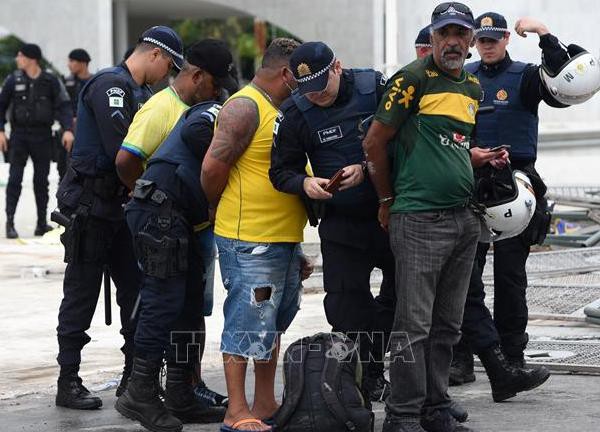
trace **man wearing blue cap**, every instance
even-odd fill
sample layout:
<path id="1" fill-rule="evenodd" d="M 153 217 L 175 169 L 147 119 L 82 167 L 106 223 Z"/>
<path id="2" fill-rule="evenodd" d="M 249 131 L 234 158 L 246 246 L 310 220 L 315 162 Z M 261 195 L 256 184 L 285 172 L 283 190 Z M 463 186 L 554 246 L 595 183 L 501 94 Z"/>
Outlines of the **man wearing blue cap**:
<path id="1" fill-rule="evenodd" d="M 57 196 L 60 213 L 55 214 L 55 219 L 66 226 L 61 239 L 65 247 L 66 266 L 63 288 L 64 295 L 59 311 L 57 328 L 59 349 L 57 360 L 60 366 L 56 405 L 77 409 L 93 409 L 102 406 L 102 401 L 88 392 L 78 375 L 82 347 L 91 340 L 87 333 L 97 304 L 103 273 L 106 285 L 112 277 L 117 289 L 117 301 L 120 307 L 121 329 L 125 342 L 122 350 L 125 355 L 124 375 L 130 374 L 133 357 L 133 338 L 136 326 L 132 313 L 139 290 L 141 275 L 133 251 L 131 235 L 125 221 L 122 205 L 127 201 L 129 189 L 119 181 L 115 168 L 115 157 L 135 113 L 152 94 L 147 84 L 155 84 L 164 78 L 173 66 L 179 69 L 183 62 L 183 44 L 178 35 L 169 27 L 157 26 L 149 29 L 142 35 L 131 57 L 117 66 L 101 70 L 87 83 L 80 93 L 77 117 L 78 125 L 67 172 L 58 189 Z M 146 374 L 158 373 L 158 369 L 144 370 Z"/>
<path id="2" fill-rule="evenodd" d="M 391 342 L 391 357 L 390 370 L 391 394 L 386 401 L 386 416 L 382 432 L 450 432 L 471 430 L 455 421 L 450 411 L 451 401 L 447 393 L 452 346 L 458 341 L 468 283 L 480 229 L 479 220 L 469 206 L 473 185 L 473 168 L 497 159 L 496 164 L 504 163 L 505 153 L 469 147 L 481 93 L 478 79 L 462 69 L 473 37 L 474 19 L 469 7 L 457 2 L 439 4 L 431 15 L 431 31 L 432 55 L 407 65 L 388 80 L 388 86 L 363 145 L 369 165 L 369 174 L 379 197 L 379 221 L 386 230 L 389 226 L 390 241 L 396 264 L 396 290 L 397 300 Z M 390 176 L 388 145 L 394 149 L 394 177 Z"/>
<path id="3" fill-rule="evenodd" d="M 419 31 L 416 39 L 414 44 L 416 53 L 418 59 L 423 58 L 431 54 L 432 48 L 430 37 L 430 31 L 429 24 Z"/>
<path id="4" fill-rule="evenodd" d="M 494 319 L 484 303 L 485 294 L 482 279 L 489 243 L 479 243 L 466 302 L 462 330 L 464 335 L 460 343 L 456 346 L 451 377 L 454 385 L 474 380 L 472 350 L 479 356 L 489 377 L 494 400 L 498 402 L 515 396 L 518 392 L 530 390 L 544 383 L 549 378 L 549 372 L 543 367 L 525 367 L 524 352 L 528 339 L 526 331 L 528 316 L 526 297 L 527 277 L 525 267 L 531 244 L 542 242 L 550 219 L 543 217 L 533 217 L 527 229 L 519 236 L 494 242 Z M 551 107 L 565 107 L 554 98 L 541 81 L 539 66 L 512 60 L 507 51 L 510 35 L 506 19 L 498 13 L 486 12 L 476 18 L 475 45 L 482 60 L 466 65 L 465 69 L 478 76 L 484 92 L 483 106 L 494 106 L 494 112 L 478 117 L 475 139 L 480 147 L 494 147 L 501 144 L 510 144 L 510 157 L 512 168 L 526 172 L 532 181 L 536 196 L 536 212 L 545 212 L 547 205 L 544 195 L 546 188 L 534 167 L 537 156 L 538 106 L 543 101 Z M 521 18 L 514 26 L 520 37 L 532 32 L 539 35 L 539 43 L 545 63 L 551 70 L 558 70 L 568 58 L 568 54 L 542 22 L 531 18 Z"/>
<path id="5" fill-rule="evenodd" d="M 319 226 L 323 264 L 325 297 L 324 304 L 326 315 L 335 332 L 343 332 L 359 342 L 361 359 L 364 363 L 363 389 L 371 401 L 383 400 L 389 393 L 389 384 L 383 374 L 383 357 L 393 317 L 394 268 L 387 235 L 379 226 L 377 219 L 377 197 L 371 184 L 364 176 L 365 161 L 361 144 L 365 131 L 361 122 L 374 114 L 385 87 L 385 76 L 371 69 L 344 69 L 332 50 L 324 42 L 307 42 L 296 49 L 290 60 L 290 67 L 298 84 L 298 90 L 282 104 L 281 115 L 277 121 L 270 173 L 271 182 L 280 191 L 295 194 L 322 207 L 319 212 L 322 216 Z M 370 276 L 375 267 L 382 269 L 383 279 L 380 298 L 375 299 L 371 293 Z M 339 170 L 343 171 L 339 189 L 326 189 L 329 181 Z M 308 159 L 315 175 L 309 177 L 304 170 Z"/>

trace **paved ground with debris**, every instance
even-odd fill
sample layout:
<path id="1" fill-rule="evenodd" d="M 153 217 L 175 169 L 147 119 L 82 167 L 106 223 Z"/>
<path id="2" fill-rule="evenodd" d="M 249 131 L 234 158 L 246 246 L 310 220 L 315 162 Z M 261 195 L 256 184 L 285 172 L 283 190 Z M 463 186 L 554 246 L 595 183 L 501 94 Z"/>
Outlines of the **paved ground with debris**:
<path id="1" fill-rule="evenodd" d="M 114 390 L 122 363 L 119 347 L 121 342 L 117 326 L 106 327 L 103 322 L 103 304 L 101 299 L 90 332 L 92 339 L 83 352 L 82 377 L 104 399 L 104 408 L 90 412 L 80 412 L 55 407 L 53 402 L 57 372 L 55 358 L 57 350 L 55 330 L 57 323 L 56 315 L 62 294 L 62 249 L 54 232 L 43 239 L 30 238 L 35 225 L 33 195 L 29 181 L 25 183 L 17 215 L 17 228 L 23 237 L 20 241 L 7 240 L 0 234 L 0 339 L 4 343 L 0 355 L 0 404 L 1 432 L 26 431 L 144 431 L 139 425 L 120 416 L 114 409 Z M 600 376 L 557 373 L 542 387 L 500 404 L 493 404 L 486 375 L 479 372 L 475 383 L 451 389 L 452 396 L 463 403 L 470 413 L 469 427 L 481 431 L 515 432 L 534 431 L 596 431 L 600 420 Z M 528 330 L 533 340 L 591 341 L 600 338 L 600 328 L 580 321 L 533 320 Z M 218 345 L 222 320 L 221 308 L 224 296 L 224 290 L 217 275 L 215 314 L 207 321 L 208 332 L 207 351 L 204 366 L 205 379 L 211 387 L 224 392 Z M 304 295 L 302 309 L 283 340 L 284 347 L 301 336 L 328 329 L 322 307 L 323 294 L 318 292 Z M 219 431 L 219 425 L 186 425 L 184 431 Z M 384 415 L 384 404 L 376 403 L 375 408 L 377 422 L 376 431 L 380 430 Z M 316 232 L 309 230 L 306 238 L 316 242 Z M 278 393 L 282 390 L 281 373 L 278 373 Z M 0 187 L 0 202 L 4 202 L 4 187 Z M 247 395 L 251 397 L 251 373 Z M 29 166 L 25 178 L 32 178 Z M 0 176 L 5 173 L 0 165 Z"/>

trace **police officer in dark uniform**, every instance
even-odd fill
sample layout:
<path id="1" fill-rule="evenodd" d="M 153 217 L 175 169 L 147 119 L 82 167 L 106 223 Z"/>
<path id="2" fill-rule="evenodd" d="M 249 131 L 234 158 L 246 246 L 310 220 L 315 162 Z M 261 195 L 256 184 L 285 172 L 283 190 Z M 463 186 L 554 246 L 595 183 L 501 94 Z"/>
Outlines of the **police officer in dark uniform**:
<path id="1" fill-rule="evenodd" d="M 15 59 L 18 69 L 6 78 L 0 94 L 0 150 L 8 151 L 10 164 L 9 179 L 6 192 L 6 238 L 17 238 L 18 234 L 14 225 L 14 217 L 21 190 L 23 174 L 27 159 L 31 157 L 34 168 L 33 184 L 37 210 L 37 223 L 34 235 L 40 236 L 52 229 L 47 223 L 48 185 L 48 178 L 52 153 L 52 134 L 51 127 L 55 119 L 59 120 L 64 132 L 62 136 L 62 144 L 69 147 L 73 141 L 72 124 L 69 97 L 60 80 L 49 72 L 42 70 L 39 63 L 42 57 L 41 48 L 35 44 L 24 44 L 19 50 Z M 11 137 L 9 146 L 4 131 L 4 127 L 9 106 L 13 107 L 10 111 Z"/>
<path id="2" fill-rule="evenodd" d="M 63 288 L 64 295 L 59 311 L 57 332 L 59 348 L 58 361 L 61 368 L 55 405 L 78 409 L 100 408 L 102 402 L 83 386 L 78 374 L 82 347 L 91 340 L 86 331 L 90 325 L 97 303 L 103 272 L 106 279 L 109 274 L 117 287 L 117 301 L 120 307 L 121 329 L 125 342 L 122 350 L 125 355 L 124 378 L 119 388 L 121 392 L 130 372 L 133 356 L 133 339 L 136 323 L 131 317 L 142 277 L 134 255 L 131 236 L 124 218 L 123 205 L 127 200 L 128 190 L 120 181 L 115 170 L 114 161 L 134 114 L 151 95 L 148 85 L 163 80 L 173 66 L 179 69 L 183 63 L 182 41 L 172 29 L 161 25 L 149 29 L 141 36 L 134 52 L 128 60 L 116 66 L 100 71 L 85 85 L 80 94 L 77 117 L 78 121 L 75 144 L 72 149 L 68 169 L 57 193 L 58 203 L 66 229 L 61 239 L 65 247 L 66 268 Z"/>
<path id="3" fill-rule="evenodd" d="M 367 127 L 362 122 L 373 114 L 383 93 L 386 80 L 380 73 L 370 69 L 343 69 L 330 48 L 322 42 L 308 42 L 295 49 L 290 60 L 291 69 L 298 83 L 298 90 L 282 104 L 280 116 L 276 122 L 270 177 L 275 188 L 281 191 L 300 195 L 306 200 L 315 200 L 322 205 L 322 217 L 319 227 L 323 265 L 325 297 L 324 305 L 327 318 L 334 330 L 352 335 L 359 335 L 361 358 L 365 363 L 372 358 L 365 370 L 363 381 L 365 390 L 373 401 L 384 398 L 389 390 L 389 384 L 383 376 L 383 356 L 387 342 L 383 334 L 389 334 L 393 319 L 394 301 L 379 301 L 371 295 L 370 282 L 371 271 L 376 267 L 383 270 L 381 293 L 393 296 L 394 284 L 394 262 L 386 233 L 380 227 L 377 219 L 378 201 L 371 183 L 365 177 L 365 159 L 361 144 Z M 339 191 L 325 191 L 325 185 L 342 168 L 343 173 Z M 314 172 L 314 178 L 306 175 L 307 155 Z"/>
<path id="4" fill-rule="evenodd" d="M 180 431 L 182 423 L 209 423 L 223 421 L 224 410 L 217 407 L 207 407 L 199 402 L 193 391 L 192 376 L 199 358 L 200 330 L 198 317 L 202 310 L 205 265 L 202 261 L 200 246 L 192 228 L 208 222 L 208 204 L 200 183 L 201 165 L 212 138 L 215 120 L 221 107 L 216 101 L 206 101 L 206 97 L 217 98 L 224 80 L 206 71 L 209 77 L 203 80 L 196 94 L 202 94 L 205 101 L 195 105 L 184 113 L 167 138 L 149 160 L 146 171 L 136 183 L 132 199 L 126 207 L 127 222 L 134 237 L 136 253 L 144 274 L 138 327 L 135 336 L 135 356 L 133 370 L 127 389 L 117 400 L 116 409 L 127 417 L 137 419 L 150 430 Z M 231 53 L 222 45 L 211 51 L 213 64 L 211 70 L 217 75 L 234 82 L 228 73 L 232 60 Z M 164 357 L 167 361 L 166 390 L 163 403 L 159 397 L 158 379 Z"/>
<path id="5" fill-rule="evenodd" d="M 71 51 L 68 56 L 68 67 L 71 74 L 64 78 L 64 84 L 71 101 L 73 121 L 73 130 L 76 125 L 77 107 L 79 94 L 81 90 L 87 82 L 92 76 L 88 66 L 91 60 L 89 55 L 86 50 L 78 48 Z M 55 152 L 54 157 L 56 162 L 60 180 L 63 178 L 66 171 L 68 154 L 71 148 L 66 148 L 61 145 L 55 145 Z"/>
<path id="6" fill-rule="evenodd" d="M 516 393 L 534 388 L 546 381 L 550 373 L 543 367 L 525 368 L 524 351 L 528 341 L 526 330 L 528 315 L 526 299 L 527 276 L 525 268 L 531 245 L 538 242 L 540 238 L 532 238 L 531 232 L 539 231 L 540 219 L 534 217 L 525 232 L 519 236 L 494 242 L 494 319 L 483 302 L 485 296 L 482 275 L 490 243 L 479 243 L 472 273 L 462 326 L 463 338 L 455 348 L 451 379 L 451 384 L 460 384 L 474 380 L 472 349 L 480 358 L 490 379 L 494 400 L 499 401 L 513 397 Z M 494 106 L 493 112 L 478 116 L 475 135 L 476 145 L 480 147 L 493 147 L 503 144 L 511 145 L 509 151 L 512 168 L 524 171 L 532 181 L 539 209 L 545 209 L 547 204 L 544 198 L 546 188 L 535 169 L 537 154 L 538 122 L 538 105 L 543 101 L 551 107 L 565 107 L 555 99 L 542 83 L 537 65 L 513 61 L 506 50 L 510 34 L 504 16 L 490 11 L 476 18 L 475 43 L 482 60 L 466 65 L 465 69 L 478 77 L 484 92 L 481 107 Z M 547 66 L 557 71 L 569 57 L 561 47 L 558 41 L 540 21 L 523 17 L 515 26 L 517 33 L 522 36 L 527 32 L 538 33 L 540 47 Z"/>

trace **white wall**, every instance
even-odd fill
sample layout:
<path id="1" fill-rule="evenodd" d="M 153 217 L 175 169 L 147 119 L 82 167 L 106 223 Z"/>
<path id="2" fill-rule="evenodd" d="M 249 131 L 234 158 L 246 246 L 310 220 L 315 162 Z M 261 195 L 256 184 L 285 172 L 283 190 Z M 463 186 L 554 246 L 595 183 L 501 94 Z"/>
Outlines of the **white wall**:
<path id="1" fill-rule="evenodd" d="M 67 73 L 67 55 L 73 48 L 83 48 L 87 50 L 92 58 L 91 69 L 95 70 L 112 64 L 112 0 L 1 0 L 0 26 L 27 42 L 38 44 L 42 50 L 44 57 L 63 73 Z"/>

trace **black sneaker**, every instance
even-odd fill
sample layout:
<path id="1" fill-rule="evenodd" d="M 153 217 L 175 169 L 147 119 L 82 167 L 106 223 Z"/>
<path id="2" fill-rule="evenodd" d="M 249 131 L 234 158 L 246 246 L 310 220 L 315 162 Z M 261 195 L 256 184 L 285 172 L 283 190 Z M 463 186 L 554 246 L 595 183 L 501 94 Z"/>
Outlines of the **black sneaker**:
<path id="1" fill-rule="evenodd" d="M 199 402 L 203 405 L 207 407 L 228 407 L 228 397 L 220 394 L 208 388 L 204 382 L 200 380 L 194 389 L 194 392 Z"/>
<path id="2" fill-rule="evenodd" d="M 365 376 L 362 381 L 362 390 L 364 395 L 372 402 L 381 402 L 385 400 L 389 395 L 391 391 L 390 382 L 386 380 L 383 374 L 376 376 Z"/>
<path id="3" fill-rule="evenodd" d="M 74 409 L 85 410 L 96 409 L 102 407 L 102 401 L 99 397 L 93 396 L 85 386 L 83 386 L 81 378 L 75 375 L 59 378 L 56 398 L 55 403 L 58 406 Z"/>

